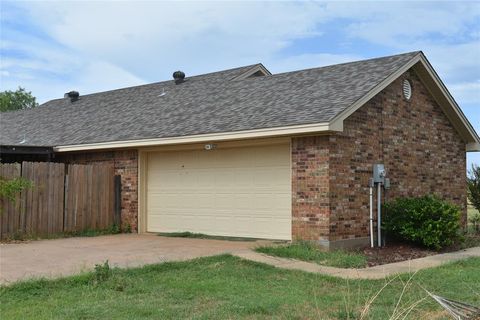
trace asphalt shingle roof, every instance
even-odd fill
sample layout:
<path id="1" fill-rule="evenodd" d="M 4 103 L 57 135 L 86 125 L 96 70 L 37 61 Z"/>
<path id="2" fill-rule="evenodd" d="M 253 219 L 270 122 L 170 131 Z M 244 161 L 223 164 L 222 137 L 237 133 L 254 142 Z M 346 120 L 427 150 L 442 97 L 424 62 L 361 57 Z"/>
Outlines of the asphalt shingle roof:
<path id="1" fill-rule="evenodd" d="M 25 137 L 29 146 L 54 146 L 168 137 L 279 127 L 304 124 L 327 122 L 365 95 L 379 83 L 412 59 L 418 51 L 399 55 L 323 67 L 239 80 L 233 80 L 256 65 L 186 78 L 184 83 L 175 86 L 174 80 L 80 96 L 79 100 L 71 103 L 69 99 L 52 100 L 35 109 L 4 113 L 0 114 L 0 145 L 17 145 Z"/>

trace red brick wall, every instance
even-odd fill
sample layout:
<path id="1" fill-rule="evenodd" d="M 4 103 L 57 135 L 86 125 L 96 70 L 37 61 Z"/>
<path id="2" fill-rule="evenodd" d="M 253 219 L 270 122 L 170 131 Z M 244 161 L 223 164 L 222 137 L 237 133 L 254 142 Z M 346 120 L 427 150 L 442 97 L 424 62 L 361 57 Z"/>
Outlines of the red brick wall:
<path id="1" fill-rule="evenodd" d="M 323 216 L 329 217 L 329 232 L 319 231 L 316 226 L 300 233 L 295 228 L 295 221 L 300 216 L 318 215 L 319 207 L 315 207 L 309 214 L 306 210 L 299 212 L 299 202 L 295 198 L 299 193 L 310 190 L 308 186 L 293 183 L 293 215 L 294 235 L 309 234 L 309 239 L 323 240 L 326 236 L 331 241 L 369 237 L 368 222 L 368 180 L 372 174 L 372 164 L 383 163 L 391 180 L 391 188 L 385 195 L 387 200 L 402 196 L 418 196 L 434 193 L 460 207 L 466 219 L 466 191 L 465 186 L 466 164 L 465 144 L 435 101 L 412 70 L 403 75 L 344 121 L 344 132 L 328 136 L 328 144 L 322 136 L 315 146 L 308 146 L 312 151 L 317 149 L 328 150 L 328 157 L 322 154 L 318 161 L 311 160 L 303 170 L 311 177 L 319 173 L 316 168 L 320 160 L 327 163 L 321 164 L 329 169 L 328 186 L 322 186 L 328 193 L 329 210 L 322 207 Z M 314 138 L 293 138 L 292 145 L 292 155 L 293 181 L 298 173 L 298 151 L 299 142 Z M 404 79 L 409 79 L 412 85 L 412 97 L 409 102 L 402 96 L 402 84 Z M 317 186 L 322 189 L 320 181 Z M 308 193 L 309 198 L 315 196 Z M 325 178 L 320 174 L 321 180 Z"/>
<path id="2" fill-rule="evenodd" d="M 115 171 L 115 175 L 120 175 L 122 187 L 121 193 L 122 197 L 121 211 L 122 229 L 130 227 L 132 231 L 137 231 L 138 221 L 138 156 L 137 150 L 120 150 L 116 151 L 109 151 L 89 152 L 77 153 L 57 154 L 55 159 L 67 163 L 85 164 L 95 162 L 108 162 L 113 163 Z"/>
<path id="3" fill-rule="evenodd" d="M 327 136 L 320 136 L 316 137 L 301 137 L 292 139 L 292 234 L 293 239 L 316 240 L 328 240 L 329 232 L 329 175 L 328 158 L 329 154 L 328 145 L 329 141 Z"/>

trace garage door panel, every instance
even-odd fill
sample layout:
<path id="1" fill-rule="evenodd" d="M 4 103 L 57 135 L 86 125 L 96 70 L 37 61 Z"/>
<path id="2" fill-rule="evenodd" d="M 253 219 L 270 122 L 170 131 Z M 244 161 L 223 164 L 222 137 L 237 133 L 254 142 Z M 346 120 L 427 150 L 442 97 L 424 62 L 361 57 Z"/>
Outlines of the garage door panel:
<path id="1" fill-rule="evenodd" d="M 238 208 L 238 200 L 230 193 L 219 193 L 215 195 L 214 205 L 215 211 L 219 212 L 223 211 L 227 211 L 228 212 L 233 211 Z"/>
<path id="2" fill-rule="evenodd" d="M 282 197 L 276 194 L 257 194 L 253 195 L 247 194 L 240 194 L 235 197 L 236 208 L 242 210 L 244 209 L 253 210 L 256 212 L 259 210 L 268 210 L 274 214 L 276 210 L 283 208 L 290 203 L 289 202 L 281 201 Z"/>
<path id="3" fill-rule="evenodd" d="M 147 201 L 147 205 L 151 210 L 151 214 L 157 211 L 166 212 L 169 210 L 192 210 L 204 208 L 210 209 L 214 208 L 214 211 L 219 212 L 223 211 L 230 212 L 237 210 L 246 210 L 253 213 L 266 210 L 274 215 L 280 210 L 285 210 L 291 202 L 283 196 L 275 194 L 237 194 L 233 196 L 229 194 L 218 194 L 214 197 L 209 194 L 189 194 L 185 195 L 171 194 L 153 194 L 151 197 L 156 199 L 152 201 Z"/>
<path id="4" fill-rule="evenodd" d="M 211 194 L 187 194 L 183 195 L 179 194 L 163 194 L 155 196 L 155 200 L 148 202 L 152 209 L 156 209 L 162 212 L 169 212 L 166 210 L 170 210 L 174 209 L 179 210 L 186 209 L 207 208 L 212 208 L 215 204 L 215 199 L 212 199 Z M 150 214 L 154 214 L 157 212 L 152 210 Z"/>
<path id="5" fill-rule="evenodd" d="M 214 150 L 215 154 L 210 157 L 215 161 L 211 162 L 217 168 L 233 168 L 252 167 L 252 155 L 247 152 L 245 152 L 245 148 L 228 148 L 230 149 L 218 150 Z"/>
<path id="6" fill-rule="evenodd" d="M 283 190 L 288 191 L 290 188 L 290 186 L 285 184 L 285 181 L 290 179 L 290 172 L 289 167 L 277 167 L 273 168 L 267 168 L 263 170 L 257 169 L 254 173 L 252 178 L 253 180 L 252 182 L 255 187 L 260 187 L 275 190 Z"/>
<path id="7" fill-rule="evenodd" d="M 219 149 L 211 151 L 200 150 L 190 151 L 149 153 L 147 160 L 147 230 L 153 232 L 174 232 L 189 231 L 216 235 L 284 239 L 291 239 L 291 180 L 289 144 L 281 145 Z"/>
<path id="8" fill-rule="evenodd" d="M 285 153 L 285 145 L 275 145 L 273 146 L 266 146 L 262 147 L 262 152 L 254 154 L 252 158 L 254 160 L 256 167 L 269 167 L 273 164 L 274 165 L 281 165 L 285 166 L 290 167 L 290 154 L 288 149 Z"/>

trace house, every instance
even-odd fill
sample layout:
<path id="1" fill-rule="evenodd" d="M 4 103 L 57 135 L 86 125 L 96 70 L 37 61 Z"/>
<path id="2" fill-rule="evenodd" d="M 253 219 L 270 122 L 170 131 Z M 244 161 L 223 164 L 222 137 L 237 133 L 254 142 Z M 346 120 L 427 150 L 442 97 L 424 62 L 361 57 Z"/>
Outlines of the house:
<path id="1" fill-rule="evenodd" d="M 296 239 L 314 240 L 330 248 L 369 244 L 369 181 L 374 163 L 384 164 L 392 187 L 384 193 L 386 200 L 401 196 L 416 196 L 435 193 L 459 206 L 466 216 L 466 151 L 480 151 L 480 139 L 422 52 L 413 52 L 399 55 L 273 75 L 261 64 L 190 77 L 176 71 L 174 80 L 86 95 L 71 92 L 61 99 L 52 100 L 35 109 L 2 114 L 0 130 L 3 162 L 23 156 L 45 157 L 69 163 L 112 162 L 122 181 L 122 222 L 141 232 L 166 232 L 187 231 L 217 235 L 291 240 Z"/>

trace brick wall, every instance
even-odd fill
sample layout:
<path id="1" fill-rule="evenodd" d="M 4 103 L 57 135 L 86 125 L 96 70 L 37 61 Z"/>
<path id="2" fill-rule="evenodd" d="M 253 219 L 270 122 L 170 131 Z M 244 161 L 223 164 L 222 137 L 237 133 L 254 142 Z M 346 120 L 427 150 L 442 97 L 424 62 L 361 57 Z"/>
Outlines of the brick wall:
<path id="1" fill-rule="evenodd" d="M 109 162 L 114 164 L 115 175 L 120 175 L 122 187 L 121 193 L 122 197 L 121 210 L 122 229 L 130 227 L 132 231 L 137 231 L 138 219 L 137 215 L 138 211 L 138 155 L 137 150 L 119 150 L 117 151 L 110 151 L 88 152 L 78 153 L 56 154 L 56 160 L 69 163 L 85 164 L 95 162 Z"/>
<path id="2" fill-rule="evenodd" d="M 328 160 L 329 152 L 328 148 L 329 136 L 319 136 L 317 137 L 301 137 L 292 139 L 292 239 L 314 240 L 328 240 L 329 232 L 329 200 L 329 164 Z"/>
<path id="3" fill-rule="evenodd" d="M 293 138 L 292 143 L 292 155 L 293 181 L 299 174 L 298 160 L 306 159 L 302 147 L 302 141 L 310 141 L 309 150 L 327 150 L 327 156 L 321 152 L 317 162 L 312 160 L 301 168 L 301 173 L 311 177 L 318 174 L 320 178 L 316 187 L 326 190 L 328 197 L 328 209 L 313 201 L 315 207 L 310 213 L 305 210 L 301 210 L 299 194 L 310 191 L 309 185 L 293 183 L 293 226 L 294 235 L 308 234 L 309 239 L 334 241 L 348 239 L 365 238 L 369 236 L 368 181 L 372 174 L 372 164 L 377 163 L 384 163 L 392 183 L 391 188 L 385 195 L 387 201 L 400 196 L 418 196 L 434 193 L 460 207 L 464 213 L 463 222 L 466 218 L 466 191 L 465 186 L 466 164 L 465 144 L 435 101 L 412 70 L 403 75 L 344 121 L 344 132 L 328 136 L 328 144 L 325 137 L 311 138 Z M 295 229 L 295 221 L 302 217 L 318 216 L 319 210 L 329 221 L 329 232 L 312 224 L 303 224 L 308 229 L 300 232 Z M 413 94 L 410 102 L 402 97 L 402 84 L 404 79 L 410 80 Z M 323 168 L 328 168 L 328 183 L 324 182 Z M 314 197 L 311 193 L 307 197 Z"/>

